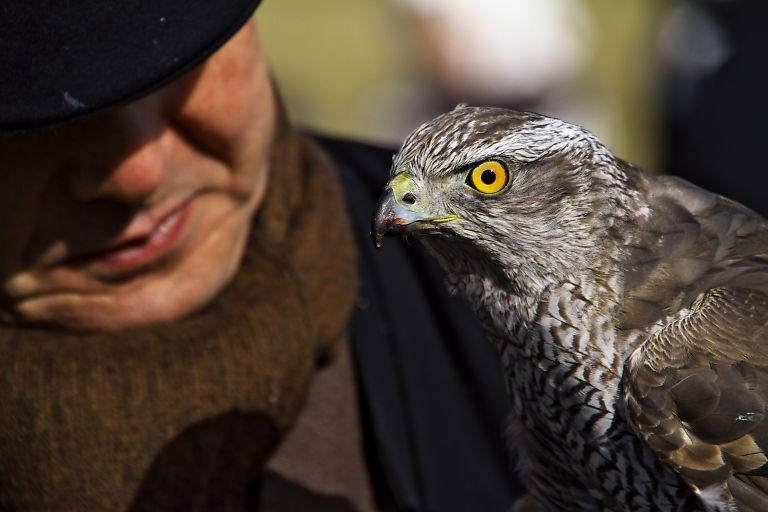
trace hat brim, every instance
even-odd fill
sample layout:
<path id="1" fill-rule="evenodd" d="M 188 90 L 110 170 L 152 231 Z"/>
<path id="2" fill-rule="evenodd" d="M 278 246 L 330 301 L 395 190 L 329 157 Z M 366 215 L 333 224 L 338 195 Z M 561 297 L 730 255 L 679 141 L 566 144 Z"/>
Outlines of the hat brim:
<path id="1" fill-rule="evenodd" d="M 49 2 L 41 0 L 10 0 L 0 8 L 3 41 L 0 45 L 0 132 L 24 131 L 54 125 L 137 99 L 176 79 L 202 62 L 234 35 L 251 16 L 261 0 L 82 0 L 78 2 Z"/>

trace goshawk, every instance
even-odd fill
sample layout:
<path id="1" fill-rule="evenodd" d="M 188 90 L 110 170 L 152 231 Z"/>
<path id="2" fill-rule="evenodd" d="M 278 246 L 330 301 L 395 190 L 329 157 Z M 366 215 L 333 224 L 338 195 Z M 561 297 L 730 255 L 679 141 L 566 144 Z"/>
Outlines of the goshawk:
<path id="1" fill-rule="evenodd" d="M 385 234 L 411 234 L 426 246 L 447 270 L 449 290 L 464 296 L 474 309 L 501 358 L 515 417 L 507 435 L 518 451 L 521 469 L 533 503 L 543 510 L 768 510 L 768 222 L 748 208 L 674 177 L 652 175 L 616 157 L 588 131 L 553 118 L 502 109 L 461 106 L 419 127 L 409 136 L 394 159 L 391 174 L 374 219 L 373 236 L 379 246 Z"/>

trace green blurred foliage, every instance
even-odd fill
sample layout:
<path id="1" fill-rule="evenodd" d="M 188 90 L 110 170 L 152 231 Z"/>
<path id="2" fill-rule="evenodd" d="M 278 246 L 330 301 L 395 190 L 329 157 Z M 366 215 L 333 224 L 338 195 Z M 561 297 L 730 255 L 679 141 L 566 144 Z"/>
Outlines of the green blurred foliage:
<path id="1" fill-rule="evenodd" d="M 660 118 L 661 112 L 657 47 L 656 43 L 659 25 L 665 8 L 672 4 L 671 0 L 584 0 L 589 9 L 594 26 L 593 43 L 594 62 L 588 79 L 612 119 L 613 132 L 610 136 L 610 145 L 616 154 L 654 172 L 658 167 L 663 136 L 660 132 Z"/>
<path id="2" fill-rule="evenodd" d="M 394 142 L 392 122 L 385 113 L 390 107 L 372 108 L 379 96 L 384 97 L 387 91 L 409 81 L 418 80 L 417 58 L 405 23 L 391 3 L 378 0 L 265 0 L 258 10 L 257 18 L 271 67 L 294 120 L 303 126 L 326 133 L 366 140 Z M 397 112 L 389 112 L 389 116 L 396 116 Z"/>

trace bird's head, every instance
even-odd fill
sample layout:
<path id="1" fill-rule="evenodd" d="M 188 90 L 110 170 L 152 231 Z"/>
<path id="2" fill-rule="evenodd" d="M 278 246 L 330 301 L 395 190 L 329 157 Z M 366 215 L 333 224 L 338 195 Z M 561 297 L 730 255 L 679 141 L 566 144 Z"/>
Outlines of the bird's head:
<path id="1" fill-rule="evenodd" d="M 484 274 L 508 279 L 523 276 L 528 280 L 543 281 L 567 275 L 569 271 L 587 262 L 600 238 L 594 234 L 607 227 L 609 221 L 600 216 L 609 215 L 623 188 L 626 178 L 612 154 L 587 130 L 552 118 L 504 109 L 460 106 L 419 127 L 408 136 L 393 162 L 389 180 L 379 202 L 373 221 L 372 236 L 378 247 L 386 234 L 411 234 L 425 244 L 450 272 L 461 274 Z"/>

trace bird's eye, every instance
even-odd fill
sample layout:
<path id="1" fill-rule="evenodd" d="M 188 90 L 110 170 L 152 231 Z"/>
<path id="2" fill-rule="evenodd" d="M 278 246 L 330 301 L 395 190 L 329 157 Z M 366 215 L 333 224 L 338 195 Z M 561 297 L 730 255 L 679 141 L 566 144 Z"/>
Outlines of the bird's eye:
<path id="1" fill-rule="evenodd" d="M 492 194 L 501 191 L 507 183 L 509 178 L 509 173 L 505 166 L 500 162 L 496 160 L 487 160 L 477 165 L 469 171 L 466 179 L 466 183 L 480 192 L 486 194 Z"/>

